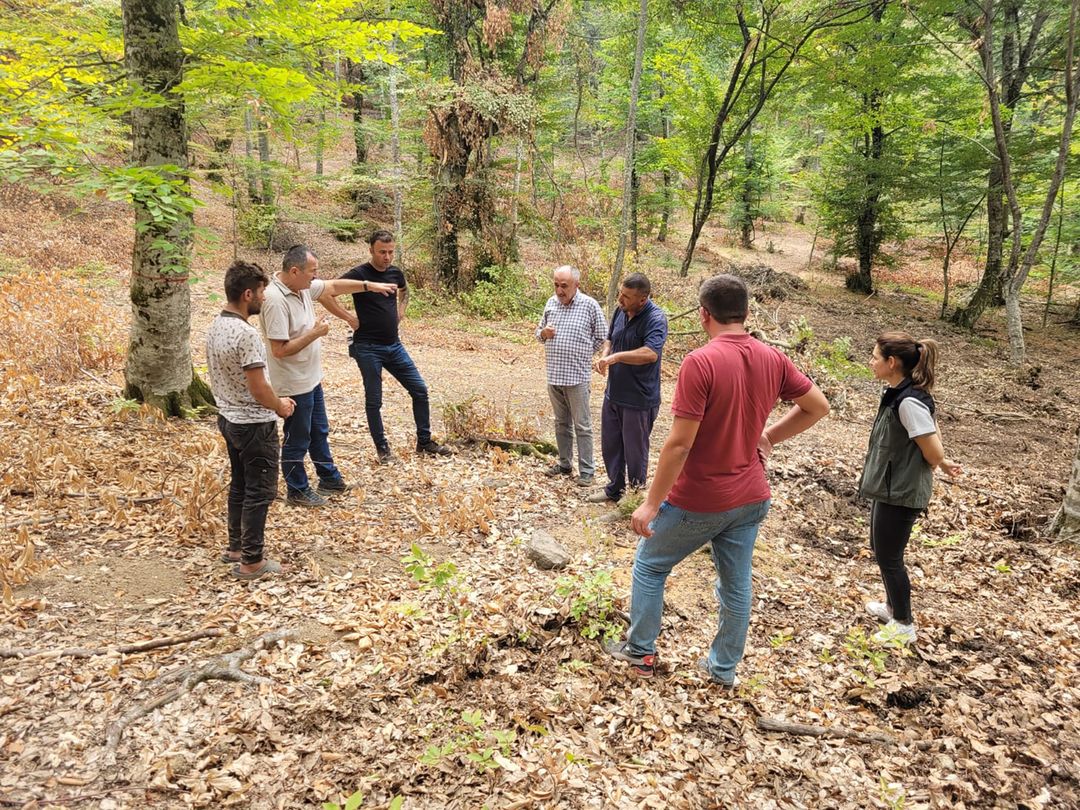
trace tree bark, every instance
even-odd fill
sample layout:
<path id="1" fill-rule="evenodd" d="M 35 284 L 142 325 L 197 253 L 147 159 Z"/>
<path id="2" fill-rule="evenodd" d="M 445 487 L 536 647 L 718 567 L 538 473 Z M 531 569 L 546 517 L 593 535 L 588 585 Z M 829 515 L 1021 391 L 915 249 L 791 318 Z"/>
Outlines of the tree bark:
<path id="1" fill-rule="evenodd" d="M 754 241 L 753 214 L 753 176 L 756 169 L 756 164 L 752 140 L 752 128 L 748 128 L 744 137 L 744 166 L 745 174 L 739 201 L 740 206 L 738 220 L 741 247 L 747 250 L 751 249 Z"/>
<path id="2" fill-rule="evenodd" d="M 348 81 L 354 86 L 349 98 L 349 105 L 351 109 L 354 152 L 354 167 L 360 167 L 366 164 L 368 159 L 368 152 L 366 136 L 363 124 L 363 114 L 364 98 L 363 83 L 365 79 L 362 63 L 351 60 L 346 60 L 345 70 Z"/>
<path id="3" fill-rule="evenodd" d="M 1078 444 L 1072 466 L 1071 473 L 1061 507 L 1054 520 L 1051 530 L 1052 534 L 1060 539 L 1075 543 L 1080 543 L 1080 444 Z"/>
<path id="4" fill-rule="evenodd" d="M 631 200 L 633 193 L 633 179 L 636 145 L 637 113 L 648 10 L 648 0 L 640 0 L 636 44 L 626 129 L 623 198 L 623 206 L 616 258 L 609 282 L 606 301 L 606 308 L 609 313 L 614 309 L 623 269 L 631 222 L 632 209 Z"/>
<path id="5" fill-rule="evenodd" d="M 132 321 L 125 372 L 124 396 L 154 405 L 169 415 L 183 415 L 187 409 L 214 402 L 207 387 L 193 372 L 190 344 L 190 302 L 189 275 L 193 220 L 189 209 L 170 209 L 168 216 L 155 218 L 147 197 L 134 196 L 133 203 L 135 214 L 135 238 L 130 286 Z M 184 55 L 178 35 L 178 0 L 122 0 L 125 66 L 131 80 L 141 86 L 145 92 L 161 95 L 165 103 L 151 107 L 138 106 L 131 114 L 132 162 L 137 166 L 157 168 L 163 176 L 176 182 L 178 194 L 189 195 L 187 137 L 182 98 L 172 91 L 183 78 Z"/>

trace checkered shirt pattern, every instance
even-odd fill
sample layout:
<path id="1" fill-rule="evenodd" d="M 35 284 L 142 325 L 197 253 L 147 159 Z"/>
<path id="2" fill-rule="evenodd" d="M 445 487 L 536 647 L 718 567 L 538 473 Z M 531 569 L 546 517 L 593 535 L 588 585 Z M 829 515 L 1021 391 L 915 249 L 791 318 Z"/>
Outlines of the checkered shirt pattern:
<path id="1" fill-rule="evenodd" d="M 578 385 L 590 381 L 593 355 L 602 345 L 606 337 L 607 327 L 605 316 L 597 301 L 579 290 L 569 305 L 563 306 L 553 294 L 547 301 L 535 336 L 545 344 L 547 379 L 548 385 L 565 386 Z M 540 338 L 540 331 L 548 326 L 555 327 L 555 336 L 547 341 Z"/>

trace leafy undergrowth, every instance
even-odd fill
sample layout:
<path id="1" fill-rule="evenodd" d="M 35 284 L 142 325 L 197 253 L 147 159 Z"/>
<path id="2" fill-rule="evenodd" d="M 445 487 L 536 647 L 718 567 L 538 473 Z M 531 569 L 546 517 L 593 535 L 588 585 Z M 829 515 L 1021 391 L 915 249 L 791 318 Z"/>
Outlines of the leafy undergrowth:
<path id="1" fill-rule="evenodd" d="M 1075 550 L 1046 541 L 1040 527 L 1057 500 L 1080 411 L 1071 392 L 1076 350 L 1071 343 L 1031 341 L 1043 370 L 1025 380 L 1003 373 L 994 354 L 948 332 L 938 416 L 948 445 L 969 469 L 960 483 L 942 482 L 909 550 L 920 638 L 910 654 L 873 644 L 861 603 L 881 595 L 866 543 L 866 511 L 853 492 L 877 389 L 847 366 L 876 330 L 909 315 L 822 292 L 778 307 L 770 337 L 791 341 L 802 315 L 817 334 L 796 362 L 822 367 L 845 406 L 815 431 L 778 449 L 770 464 L 775 500 L 756 553 L 754 612 L 739 689 L 732 695 L 705 684 L 695 668 L 716 623 L 709 558 L 695 553 L 670 579 L 657 679 L 642 682 L 600 653 L 596 640 L 621 631 L 634 544 L 623 519 L 601 506 L 585 506 L 578 487 L 542 476 L 543 461 L 470 444 L 450 459 L 422 460 L 410 453 L 407 397 L 388 386 L 384 410 L 400 463 L 378 468 L 363 424 L 359 378 L 341 347 L 326 350 L 328 402 L 338 463 L 357 488 L 317 513 L 273 505 L 267 551 L 288 566 L 282 578 L 248 584 L 233 581 L 221 562 L 226 458 L 212 420 L 165 422 L 116 402 L 117 373 L 24 389 L 4 399 L 0 564 L 10 577 L 0 620 L 3 647 L 52 651 L 74 646 L 104 650 L 99 656 L 0 657 L 0 802 L 41 807 L 308 807 L 362 800 L 362 807 L 1060 807 L 1080 805 L 1080 737 L 1077 733 L 1080 571 Z M 508 367 L 486 343 L 434 321 L 408 327 L 407 340 L 434 392 L 459 403 L 485 379 L 483 419 L 528 425 L 545 401 L 540 348 L 515 348 L 514 392 L 527 402 L 510 408 Z M 114 752 L 105 745 L 108 724 L 175 687 L 161 678 L 243 646 L 267 631 L 288 629 L 296 635 L 241 665 L 260 685 L 211 680 L 129 724 Z M 568 571 L 539 572 L 526 561 L 523 541 L 535 527 L 549 530 L 574 553 Z M 838 733 L 889 736 L 891 743 L 795 736 L 760 730 L 759 717 L 826 726 Z M 127 655 L 109 648 L 206 628 L 223 635 Z"/>

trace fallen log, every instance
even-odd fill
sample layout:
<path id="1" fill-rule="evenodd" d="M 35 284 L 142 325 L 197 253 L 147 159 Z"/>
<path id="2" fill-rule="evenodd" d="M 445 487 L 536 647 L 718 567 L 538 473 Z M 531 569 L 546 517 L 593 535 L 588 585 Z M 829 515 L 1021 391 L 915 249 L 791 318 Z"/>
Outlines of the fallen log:
<path id="1" fill-rule="evenodd" d="M 523 456 L 534 456 L 540 458 L 557 454 L 557 449 L 552 443 L 540 440 L 534 441 L 516 440 L 485 436 L 472 436 L 469 441 L 481 442 L 513 452 Z"/>

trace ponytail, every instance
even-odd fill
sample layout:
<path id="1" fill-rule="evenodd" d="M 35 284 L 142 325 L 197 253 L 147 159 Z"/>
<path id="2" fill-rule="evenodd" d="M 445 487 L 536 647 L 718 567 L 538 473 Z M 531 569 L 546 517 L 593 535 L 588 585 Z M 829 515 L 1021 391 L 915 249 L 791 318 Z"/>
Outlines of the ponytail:
<path id="1" fill-rule="evenodd" d="M 932 388 L 934 383 L 934 374 L 935 364 L 938 352 L 938 343 L 932 339 L 923 339 L 917 343 L 918 360 L 910 375 L 913 381 L 914 386 L 929 392 Z"/>
<path id="2" fill-rule="evenodd" d="M 928 338 L 917 342 L 908 332 L 885 332 L 879 336 L 876 343 L 883 358 L 895 357 L 900 360 L 905 376 L 910 376 L 914 386 L 929 392 L 933 387 L 935 376 L 934 370 L 939 348 L 937 341 Z"/>

